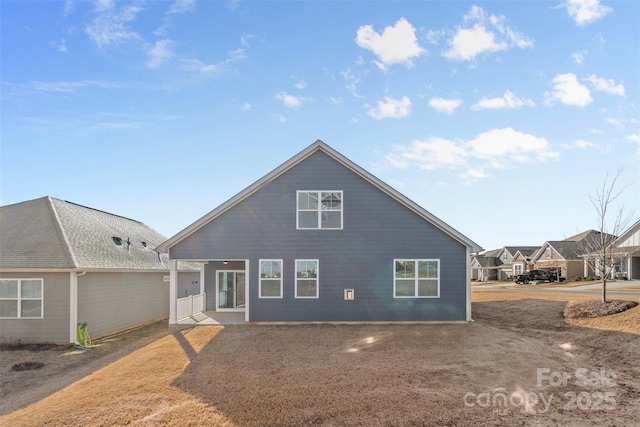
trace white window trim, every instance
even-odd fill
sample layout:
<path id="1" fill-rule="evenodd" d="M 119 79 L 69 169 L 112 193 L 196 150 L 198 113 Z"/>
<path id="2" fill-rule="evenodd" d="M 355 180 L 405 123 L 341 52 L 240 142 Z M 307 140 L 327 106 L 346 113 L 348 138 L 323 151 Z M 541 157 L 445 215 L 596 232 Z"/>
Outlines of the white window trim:
<path id="1" fill-rule="evenodd" d="M 440 298 L 440 278 L 441 274 L 440 263 L 440 259 L 411 259 L 399 258 L 393 260 L 392 268 L 393 280 L 393 297 L 398 299 L 402 299 L 431 298 Z M 437 282 L 437 295 L 433 296 L 418 296 L 418 281 L 419 280 L 416 272 L 416 277 L 414 279 L 414 296 L 396 296 L 396 272 L 395 268 L 397 261 L 412 261 L 417 263 L 427 261 L 433 261 L 437 262 L 438 273 Z M 417 273 L 417 265 L 416 267 L 416 271 Z"/>
<path id="2" fill-rule="evenodd" d="M 344 226 L 343 211 L 344 213 L 344 192 L 341 190 L 296 190 L 296 230 L 342 230 Z M 340 193 L 341 197 L 340 220 L 340 228 L 324 228 L 320 225 L 322 225 L 321 213 L 322 213 L 321 202 L 321 193 Z M 306 228 L 300 227 L 299 221 L 300 215 L 298 214 L 302 211 L 305 212 L 312 212 L 316 210 L 304 209 L 300 211 L 299 204 L 299 197 L 301 193 L 318 193 L 318 200 L 319 202 L 317 211 L 318 213 L 318 226 L 315 228 Z M 332 210 L 332 212 L 337 212 L 336 210 Z"/>
<path id="3" fill-rule="evenodd" d="M 0 298 L 0 300 L 5 301 L 17 301 L 17 317 L 0 317 L 0 319 L 44 319 L 44 278 L 17 278 L 1 277 L 0 280 L 4 280 L 11 281 L 13 280 L 18 281 L 17 298 Z M 22 281 L 40 281 L 41 285 L 41 298 L 21 298 L 21 291 Z M 40 311 L 41 315 L 38 317 L 21 317 L 22 309 L 22 300 L 27 301 L 40 301 Z"/>
<path id="4" fill-rule="evenodd" d="M 295 259 L 295 298 L 300 299 L 319 299 L 319 259 Z M 307 261 L 316 262 L 317 267 L 315 280 L 316 282 L 316 296 L 298 296 L 298 261 Z M 310 280 L 308 279 L 302 279 L 305 280 Z"/>
<path id="5" fill-rule="evenodd" d="M 284 274 L 283 269 L 283 259 L 259 259 L 258 267 L 259 281 L 258 297 L 261 299 L 283 299 L 283 278 Z M 273 262 L 275 261 L 280 263 L 280 279 L 279 277 L 280 285 L 280 296 L 262 296 L 262 272 L 261 265 L 263 261 Z M 267 278 L 267 280 L 275 280 L 275 278 Z"/>

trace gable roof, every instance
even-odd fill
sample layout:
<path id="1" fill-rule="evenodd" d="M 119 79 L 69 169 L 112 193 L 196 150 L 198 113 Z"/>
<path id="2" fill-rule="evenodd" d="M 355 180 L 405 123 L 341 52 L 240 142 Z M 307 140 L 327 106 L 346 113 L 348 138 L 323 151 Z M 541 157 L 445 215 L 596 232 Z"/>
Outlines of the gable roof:
<path id="1" fill-rule="evenodd" d="M 595 230 L 588 230 L 568 238 L 561 241 L 547 241 L 534 256 L 532 260 L 536 261 L 540 259 L 543 253 L 545 253 L 547 247 L 551 247 L 565 260 L 581 260 L 581 255 L 582 255 L 589 251 L 590 246 L 589 242 L 599 240 L 600 232 Z M 607 237 L 613 238 L 612 234 Z"/>
<path id="2" fill-rule="evenodd" d="M 44 197 L 11 205 L 0 207 L 0 269 L 100 269 L 141 270 L 169 270 L 168 257 L 158 253 L 153 249 L 166 238 L 141 222 L 70 202 L 48 197 Z M 118 237 L 120 245 L 115 244 Z"/>
<path id="3" fill-rule="evenodd" d="M 629 243 L 625 241 L 631 238 L 634 233 L 640 232 L 640 220 L 639 220 L 631 226 L 618 237 L 614 243 L 614 246 L 617 247 L 624 243 Z M 628 246 L 632 246 L 634 245 L 630 245 Z"/>
<path id="4" fill-rule="evenodd" d="M 318 140 L 305 149 L 248 187 L 158 246 L 157 251 L 166 253 L 171 247 L 195 232 L 226 211 L 261 189 L 265 185 L 285 173 L 316 152 L 321 151 L 339 163 L 376 187 L 381 191 L 399 202 L 457 241 L 470 248 L 470 252 L 477 252 L 483 249 L 480 246 L 408 198 L 397 191 L 320 140 Z"/>

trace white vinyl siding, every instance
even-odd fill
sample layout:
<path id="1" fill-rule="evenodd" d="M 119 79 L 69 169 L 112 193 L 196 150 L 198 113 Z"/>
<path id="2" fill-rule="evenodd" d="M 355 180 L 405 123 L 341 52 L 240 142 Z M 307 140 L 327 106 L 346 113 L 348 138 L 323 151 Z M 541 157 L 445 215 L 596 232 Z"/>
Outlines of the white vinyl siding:
<path id="1" fill-rule="evenodd" d="M 422 259 L 414 260 L 396 259 L 394 262 L 394 281 L 393 286 L 394 298 L 439 298 L 440 279 L 439 270 L 439 259 Z"/>
<path id="2" fill-rule="evenodd" d="M 0 279 L 0 318 L 12 319 L 19 318 L 24 318 L 39 319 L 43 318 L 43 279 Z"/>
<path id="3" fill-rule="evenodd" d="M 297 191 L 297 229 L 343 229 L 343 195 L 342 191 Z"/>
<path id="4" fill-rule="evenodd" d="M 295 298 L 319 298 L 319 281 L 318 274 L 319 260 L 296 260 L 295 264 L 296 268 L 295 289 Z"/>
<path id="5" fill-rule="evenodd" d="M 283 260 L 265 259 L 259 261 L 260 268 L 259 291 L 259 298 L 282 298 L 283 293 L 282 270 Z"/>

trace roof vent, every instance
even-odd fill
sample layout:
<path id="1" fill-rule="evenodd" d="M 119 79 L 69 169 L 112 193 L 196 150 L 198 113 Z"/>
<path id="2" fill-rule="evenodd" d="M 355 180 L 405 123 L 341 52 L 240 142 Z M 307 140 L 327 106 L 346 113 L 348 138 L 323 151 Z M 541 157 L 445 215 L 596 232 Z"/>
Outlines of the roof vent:
<path id="1" fill-rule="evenodd" d="M 115 237 L 112 237 L 113 241 L 116 246 L 121 246 L 122 244 L 122 238 L 113 236 Z"/>

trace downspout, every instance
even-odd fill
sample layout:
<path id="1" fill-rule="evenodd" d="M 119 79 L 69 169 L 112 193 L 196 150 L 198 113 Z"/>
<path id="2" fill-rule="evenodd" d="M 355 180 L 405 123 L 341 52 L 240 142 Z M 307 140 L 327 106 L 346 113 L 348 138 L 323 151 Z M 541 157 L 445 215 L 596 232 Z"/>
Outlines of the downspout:
<path id="1" fill-rule="evenodd" d="M 466 250 L 466 283 L 466 321 L 473 321 L 472 317 L 471 306 L 471 254 L 470 249 L 467 245 Z"/>
<path id="2" fill-rule="evenodd" d="M 77 278 L 86 274 L 86 270 L 81 272 L 74 271 L 70 273 L 70 307 L 69 314 L 70 312 L 69 331 L 69 342 L 74 342 L 72 343 L 77 344 L 77 333 L 78 313 L 77 309 L 78 289 L 78 280 Z"/>

